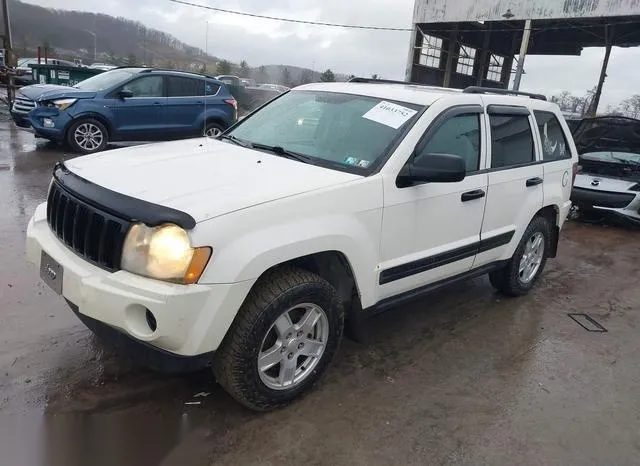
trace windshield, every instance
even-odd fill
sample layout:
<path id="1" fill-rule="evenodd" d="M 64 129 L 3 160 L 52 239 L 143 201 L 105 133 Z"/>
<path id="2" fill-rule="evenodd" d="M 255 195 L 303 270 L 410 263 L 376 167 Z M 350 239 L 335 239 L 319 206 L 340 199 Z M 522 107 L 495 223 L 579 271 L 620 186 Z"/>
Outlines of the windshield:
<path id="1" fill-rule="evenodd" d="M 27 59 L 22 59 L 18 60 L 17 65 L 18 67 L 22 67 L 27 66 L 32 63 L 37 63 L 37 59 L 31 58 L 25 58 Z"/>
<path id="2" fill-rule="evenodd" d="M 640 163 L 640 154 L 624 152 L 589 152 L 581 155 L 581 157 L 586 158 L 593 161 L 598 161 L 611 163 L 632 164 L 636 165 Z"/>
<path id="3" fill-rule="evenodd" d="M 122 69 L 118 69 L 102 73 L 82 81 L 73 87 L 77 89 L 88 91 L 99 91 L 108 89 L 132 77 L 136 72 L 132 70 Z"/>
<path id="4" fill-rule="evenodd" d="M 422 107 L 414 104 L 395 102 L 366 96 L 316 91 L 291 91 L 271 103 L 242 122 L 228 134 L 247 143 L 276 147 L 307 156 L 312 163 L 351 172 L 366 174 L 382 163 L 389 149 L 414 122 Z"/>

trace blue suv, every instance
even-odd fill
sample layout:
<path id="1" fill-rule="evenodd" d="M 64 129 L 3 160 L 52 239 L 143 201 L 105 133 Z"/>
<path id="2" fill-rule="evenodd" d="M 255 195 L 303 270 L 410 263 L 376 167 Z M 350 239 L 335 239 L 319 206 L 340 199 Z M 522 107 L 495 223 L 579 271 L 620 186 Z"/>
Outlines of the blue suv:
<path id="1" fill-rule="evenodd" d="M 237 102 L 223 83 L 214 78 L 193 73 L 145 68 L 118 68 L 92 77 L 72 87 L 52 85 L 35 85 L 23 87 L 17 95 L 11 113 L 17 126 L 32 127 L 37 136 L 60 142 L 66 142 L 76 151 L 86 154 L 102 151 L 110 141 L 145 141 L 178 139 L 205 135 L 216 137 L 237 120 Z"/>

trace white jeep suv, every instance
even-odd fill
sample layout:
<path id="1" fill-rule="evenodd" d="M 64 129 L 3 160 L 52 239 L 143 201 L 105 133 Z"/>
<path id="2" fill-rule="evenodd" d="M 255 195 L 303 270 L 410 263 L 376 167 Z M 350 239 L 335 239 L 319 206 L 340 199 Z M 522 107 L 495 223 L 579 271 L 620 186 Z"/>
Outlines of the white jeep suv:
<path id="1" fill-rule="evenodd" d="M 151 366 L 178 371 L 210 365 L 217 379 L 238 401 L 260 411 L 287 404 L 314 384 L 333 360 L 346 324 L 357 330 L 368 316 L 422 295 L 452 281 L 488 273 L 495 288 L 508 295 L 527 294 L 541 274 L 547 259 L 556 255 L 559 232 L 571 206 L 569 199 L 578 156 L 568 128 L 557 106 L 537 96 L 474 88 L 461 91 L 408 84 L 357 79 L 353 82 L 304 85 L 284 94 L 233 126 L 219 140 L 204 138 L 125 148 L 57 163 L 46 202 L 38 206 L 27 230 L 28 259 L 39 267 L 42 279 L 66 299 L 85 325 Z"/>

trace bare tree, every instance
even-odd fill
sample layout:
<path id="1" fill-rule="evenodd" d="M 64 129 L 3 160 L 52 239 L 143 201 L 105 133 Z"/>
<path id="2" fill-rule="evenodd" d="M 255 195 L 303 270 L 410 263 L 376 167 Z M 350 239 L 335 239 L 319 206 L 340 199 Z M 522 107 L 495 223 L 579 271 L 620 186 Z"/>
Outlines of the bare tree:
<path id="1" fill-rule="evenodd" d="M 626 116 L 633 118 L 640 118 L 640 94 L 636 94 L 622 101 L 618 109 Z"/>

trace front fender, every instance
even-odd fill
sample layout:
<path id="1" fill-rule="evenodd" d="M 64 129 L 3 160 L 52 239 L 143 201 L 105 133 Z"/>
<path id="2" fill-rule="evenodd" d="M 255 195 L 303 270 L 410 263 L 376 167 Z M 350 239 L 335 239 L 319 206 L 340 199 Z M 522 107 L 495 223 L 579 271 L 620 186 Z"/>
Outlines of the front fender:
<path id="1" fill-rule="evenodd" d="M 291 260 L 317 253 L 329 251 L 338 251 L 346 257 L 352 270 L 361 299 L 363 308 L 375 304 L 375 271 L 377 264 L 380 224 L 382 219 L 381 210 L 374 210 L 355 215 L 328 215 L 298 220 L 245 232 L 219 250 L 213 244 L 214 254 L 199 283 L 233 283 L 257 279 L 268 269 Z"/>

